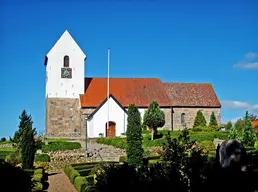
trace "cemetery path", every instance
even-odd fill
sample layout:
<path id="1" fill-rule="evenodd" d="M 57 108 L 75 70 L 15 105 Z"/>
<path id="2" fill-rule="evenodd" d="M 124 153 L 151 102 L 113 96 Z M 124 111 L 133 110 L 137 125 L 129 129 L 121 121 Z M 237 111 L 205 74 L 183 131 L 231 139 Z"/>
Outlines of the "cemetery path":
<path id="1" fill-rule="evenodd" d="M 48 177 L 49 186 L 48 188 L 48 192 L 77 192 L 77 191 L 66 175 L 62 172 L 58 172 L 60 173 L 50 173 Z"/>

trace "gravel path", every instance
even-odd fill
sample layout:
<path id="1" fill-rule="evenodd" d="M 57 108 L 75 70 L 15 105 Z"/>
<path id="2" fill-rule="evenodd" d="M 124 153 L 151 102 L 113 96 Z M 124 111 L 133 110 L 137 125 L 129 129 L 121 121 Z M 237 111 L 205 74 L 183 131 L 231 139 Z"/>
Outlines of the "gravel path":
<path id="1" fill-rule="evenodd" d="M 58 173 L 53 173 L 49 174 L 48 179 L 49 185 L 48 192 L 77 192 L 77 191 L 66 175 L 62 172 Z"/>

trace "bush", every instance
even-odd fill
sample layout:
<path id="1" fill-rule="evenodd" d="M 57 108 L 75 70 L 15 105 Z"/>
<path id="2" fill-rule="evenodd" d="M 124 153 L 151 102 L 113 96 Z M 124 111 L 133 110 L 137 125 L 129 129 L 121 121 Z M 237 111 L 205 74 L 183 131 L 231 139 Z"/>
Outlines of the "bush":
<path id="1" fill-rule="evenodd" d="M 213 111 L 210 117 L 210 119 L 209 126 L 213 127 L 211 126 L 218 126 L 217 120 L 214 112 Z"/>
<path id="2" fill-rule="evenodd" d="M 46 153 L 47 152 L 61 151 L 68 150 L 78 149 L 81 148 L 81 144 L 78 142 L 69 142 L 63 141 L 60 141 L 56 142 L 49 142 L 48 145 L 43 145 L 42 148 L 42 152 Z"/>
<path id="3" fill-rule="evenodd" d="M 33 185 L 32 192 L 42 191 L 43 189 L 43 184 L 40 182 L 35 182 Z"/>
<path id="4" fill-rule="evenodd" d="M 125 156 L 120 156 L 119 161 L 120 162 L 126 162 L 127 161 L 127 157 Z"/>
<path id="5" fill-rule="evenodd" d="M 43 177 L 43 174 L 41 173 L 34 173 L 32 180 L 32 181 L 41 182 Z"/>
<path id="6" fill-rule="evenodd" d="M 192 129 L 189 129 L 194 132 L 210 132 L 219 131 L 220 128 L 217 126 L 195 126 L 197 127 L 193 127 Z"/>
<path id="7" fill-rule="evenodd" d="M 77 176 L 74 181 L 74 185 L 75 187 L 78 192 L 85 192 L 85 188 L 87 187 L 88 183 L 86 179 L 86 177 L 78 176 Z"/>
<path id="8" fill-rule="evenodd" d="M 96 142 L 99 143 L 107 145 L 115 146 L 114 147 L 122 149 L 126 149 L 126 138 L 122 138 L 117 137 L 113 138 L 97 138 Z"/>
<path id="9" fill-rule="evenodd" d="M 8 163 L 12 164 L 13 165 L 17 165 L 21 163 L 22 162 L 21 155 L 16 153 L 12 153 L 10 154 L 5 157 L 5 161 Z"/>
<path id="10" fill-rule="evenodd" d="M 93 175 L 89 175 L 85 177 L 89 185 L 94 185 L 94 176 Z"/>
<path id="11" fill-rule="evenodd" d="M 193 128 L 200 126 L 202 127 L 206 127 L 206 125 L 207 123 L 205 118 L 202 112 L 199 110 L 196 115 L 194 122 Z"/>
<path id="12" fill-rule="evenodd" d="M 234 127 L 231 128 L 229 136 L 229 139 L 237 139 L 242 142 L 245 146 L 254 146 L 254 142 L 255 142 L 257 138 L 256 134 L 253 129 L 252 126 L 250 116 L 248 112 L 247 110 L 244 119 L 244 120 L 239 119 L 235 124 Z"/>
<path id="13" fill-rule="evenodd" d="M 48 162 L 34 162 L 34 167 L 37 168 L 43 168 L 46 172 L 50 170 L 50 167 Z"/>
<path id="14" fill-rule="evenodd" d="M 50 162 L 50 158 L 48 154 L 36 154 L 35 156 L 35 160 L 33 161 L 38 162 Z"/>
<path id="15" fill-rule="evenodd" d="M 6 140 L 5 136 L 4 138 L 3 136 L 0 141 L 1 142 L 5 142 Z"/>
<path id="16" fill-rule="evenodd" d="M 36 168 L 36 170 L 34 172 L 34 174 L 41 173 L 39 174 L 44 174 L 44 169 L 41 167 L 40 167 Z"/>
<path id="17" fill-rule="evenodd" d="M 71 165 L 66 165 L 64 168 L 64 172 L 69 178 L 70 171 L 74 169 L 73 168 Z"/>
<path id="18" fill-rule="evenodd" d="M 215 146 L 213 142 L 214 141 L 204 141 L 200 142 L 200 146 L 202 149 L 206 149 L 209 153 L 209 151 L 214 151 L 215 150 Z"/>
<path id="19" fill-rule="evenodd" d="M 72 181 L 70 182 L 74 184 L 74 179 L 78 176 L 80 176 L 79 172 L 77 170 L 73 169 L 71 169 L 71 171 L 69 173 L 69 180 Z"/>
<path id="20" fill-rule="evenodd" d="M 257 151 L 258 149 L 258 140 L 257 140 L 254 145 L 254 147 Z"/>

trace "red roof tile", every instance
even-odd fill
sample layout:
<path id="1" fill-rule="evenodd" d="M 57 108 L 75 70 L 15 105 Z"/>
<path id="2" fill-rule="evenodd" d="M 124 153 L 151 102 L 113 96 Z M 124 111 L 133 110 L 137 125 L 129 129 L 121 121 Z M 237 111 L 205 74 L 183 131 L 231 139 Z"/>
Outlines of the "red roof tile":
<path id="1" fill-rule="evenodd" d="M 118 101 L 123 107 L 127 107 L 131 104 L 134 104 L 139 107 L 148 107 L 149 103 L 154 100 L 158 102 L 160 106 L 171 106 L 171 103 L 161 80 L 157 78 L 110 78 L 110 92 Z M 85 95 L 80 95 L 81 107 L 98 107 L 101 103 L 107 96 L 107 78 L 85 78 Z"/>
<path id="2" fill-rule="evenodd" d="M 258 127 L 258 120 L 255 120 L 253 121 L 252 122 L 253 127 Z"/>
<path id="3" fill-rule="evenodd" d="M 167 93 L 170 98 L 172 102 L 172 106 L 191 107 L 221 107 L 221 105 L 215 93 L 211 84 L 205 84 L 185 83 L 164 83 L 165 87 L 166 87 Z"/>

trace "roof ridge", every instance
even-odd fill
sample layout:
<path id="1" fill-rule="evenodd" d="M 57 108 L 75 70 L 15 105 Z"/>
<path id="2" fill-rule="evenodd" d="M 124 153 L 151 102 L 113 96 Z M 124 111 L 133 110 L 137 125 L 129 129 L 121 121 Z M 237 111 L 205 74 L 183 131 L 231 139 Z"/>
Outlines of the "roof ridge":
<path id="1" fill-rule="evenodd" d="M 145 77 L 110 77 L 110 79 L 157 79 L 162 80 L 159 78 Z M 84 77 L 85 79 L 89 78 L 96 79 L 107 79 L 107 77 Z"/>
<path id="2" fill-rule="evenodd" d="M 205 82 L 201 83 L 197 83 L 185 82 L 162 82 L 165 84 L 190 84 L 203 85 L 213 85 L 210 83 L 203 83 Z"/>

